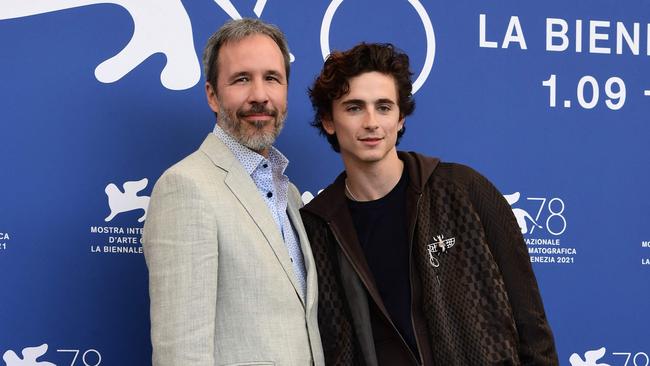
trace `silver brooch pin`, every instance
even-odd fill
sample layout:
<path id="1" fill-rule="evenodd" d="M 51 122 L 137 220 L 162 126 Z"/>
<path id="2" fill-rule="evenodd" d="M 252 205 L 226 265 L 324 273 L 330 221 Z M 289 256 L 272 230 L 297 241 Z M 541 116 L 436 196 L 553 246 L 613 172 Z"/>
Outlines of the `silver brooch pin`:
<path id="1" fill-rule="evenodd" d="M 444 235 L 438 235 L 434 237 L 434 242 L 428 244 L 427 248 L 431 265 L 437 268 L 440 264 L 438 258 L 434 254 L 438 255 L 439 257 L 442 253 L 446 253 L 449 249 L 455 245 L 455 239 L 454 237 L 446 239 L 445 240 Z"/>

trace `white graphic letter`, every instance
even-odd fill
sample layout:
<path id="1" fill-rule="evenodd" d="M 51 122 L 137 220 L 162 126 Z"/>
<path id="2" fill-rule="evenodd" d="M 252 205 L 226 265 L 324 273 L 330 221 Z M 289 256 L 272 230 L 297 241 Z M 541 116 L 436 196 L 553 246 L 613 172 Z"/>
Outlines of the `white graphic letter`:
<path id="1" fill-rule="evenodd" d="M 598 28 L 610 28 L 610 21 L 590 21 L 590 25 L 589 32 L 590 30 L 589 38 L 589 42 L 590 46 L 589 51 L 590 53 L 603 54 L 610 54 L 612 50 L 608 47 L 600 47 L 596 45 L 599 40 L 607 41 L 609 39 L 609 35 L 606 33 L 598 33 Z"/>
<path id="2" fill-rule="evenodd" d="M 486 38 L 486 14 L 480 14 L 479 19 L 479 47 L 484 48 L 497 48 L 497 42 L 493 41 L 487 41 Z"/>
<path id="3" fill-rule="evenodd" d="M 425 9 L 419 0 L 408 0 L 418 14 L 424 27 L 426 36 L 427 44 L 425 61 L 422 69 L 416 80 L 413 83 L 413 87 L 412 94 L 415 94 L 425 82 L 429 75 L 433 65 L 435 54 L 435 35 L 431 21 Z M 329 55 L 331 50 L 329 40 L 330 29 L 334 14 L 344 0 L 333 0 L 328 7 L 324 15 L 321 26 L 320 37 L 321 51 L 324 61 Z"/>
<path id="4" fill-rule="evenodd" d="M 546 23 L 546 51 L 557 51 L 559 52 L 564 51 L 568 48 L 569 44 L 568 38 L 566 34 L 568 29 L 568 25 L 566 21 L 562 19 L 556 18 L 547 18 Z M 560 45 L 555 45 L 552 41 L 556 38 L 562 39 Z M 560 30 L 554 30 L 555 25 L 560 25 Z"/>
<path id="5" fill-rule="evenodd" d="M 230 0 L 214 0 L 217 5 L 221 8 L 234 20 L 238 19 L 242 19 L 242 17 Z M 261 17 L 262 14 L 267 1 L 268 0 L 257 0 L 253 10 L 257 17 Z M 290 53 L 290 62 L 296 61 L 294 55 Z"/>
<path id="6" fill-rule="evenodd" d="M 520 22 L 518 16 L 511 16 L 509 24 L 502 44 L 502 48 L 508 48 L 510 43 L 510 42 L 514 42 L 519 43 L 521 49 L 526 51 L 527 47 L 526 42 L 523 33 Z"/>

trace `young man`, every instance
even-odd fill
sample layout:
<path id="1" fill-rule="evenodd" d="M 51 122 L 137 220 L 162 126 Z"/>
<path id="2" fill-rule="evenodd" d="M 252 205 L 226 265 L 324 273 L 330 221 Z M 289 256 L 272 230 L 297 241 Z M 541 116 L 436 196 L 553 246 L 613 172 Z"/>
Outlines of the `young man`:
<path id="1" fill-rule="evenodd" d="M 228 22 L 209 39 L 204 52 L 207 101 L 219 119 L 213 133 L 209 134 L 198 150 L 166 171 L 154 187 L 144 231 L 144 249 L 150 277 L 151 327 L 154 366 L 279 365 L 324 365 L 317 323 L 317 283 L 313 259 L 298 209 L 301 205 L 300 194 L 284 174 L 288 161 L 272 144 L 282 128 L 286 114 L 289 70 L 289 53 L 285 37 L 276 27 L 257 20 L 245 19 Z"/>
<path id="2" fill-rule="evenodd" d="M 309 93 L 316 112 L 314 124 L 341 156 L 346 170 L 301 211 L 311 243 L 319 279 L 319 322 L 326 363 L 340 365 L 558 365 L 554 343 L 524 242 L 509 205 L 498 191 L 483 177 L 468 167 L 447 163 L 412 152 L 398 152 L 396 146 L 404 131 L 405 118 L 414 111 L 408 56 L 396 51 L 392 45 L 360 44 L 349 51 L 331 53 Z"/>

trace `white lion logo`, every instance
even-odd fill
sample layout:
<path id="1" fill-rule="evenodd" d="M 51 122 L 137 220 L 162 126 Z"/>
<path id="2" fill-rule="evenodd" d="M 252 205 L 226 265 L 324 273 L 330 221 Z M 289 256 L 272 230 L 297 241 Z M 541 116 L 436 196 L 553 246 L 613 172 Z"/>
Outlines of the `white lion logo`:
<path id="1" fill-rule="evenodd" d="M 163 53 L 168 61 L 161 72 L 160 79 L 163 86 L 172 90 L 182 90 L 191 88 L 200 81 L 201 71 L 194 47 L 191 21 L 183 5 L 181 0 L 15 0 L 3 0 L 0 10 L 0 20 L 13 19 L 97 4 L 113 4 L 121 6 L 128 11 L 134 21 L 134 32 L 130 41 L 119 53 L 98 65 L 95 70 L 95 76 L 98 81 L 105 83 L 112 83 L 118 81 L 133 70 L 145 60 L 154 54 Z M 214 0 L 231 18 L 238 19 L 242 17 L 230 0 Z M 255 14 L 260 17 L 266 4 L 266 0 L 257 0 L 254 9 Z"/>
<path id="2" fill-rule="evenodd" d="M 569 360 L 572 366 L 610 366 L 609 364 L 599 363 L 595 362 L 599 360 L 604 356 L 606 352 L 606 347 L 601 348 L 596 350 L 587 351 L 585 354 L 585 360 L 583 360 L 576 352 L 571 355 Z"/>
<path id="3" fill-rule="evenodd" d="M 128 181 L 123 184 L 124 193 L 115 184 L 111 183 L 106 186 L 105 192 L 108 197 L 108 202 L 111 212 L 109 216 L 105 218 L 106 223 L 110 221 L 116 216 L 121 213 L 143 208 L 144 213 L 138 220 L 138 222 L 143 222 L 146 218 L 146 214 L 150 198 L 147 196 L 137 196 L 137 193 L 146 188 L 148 181 L 147 177 L 137 181 Z"/>
<path id="4" fill-rule="evenodd" d="M 46 353 L 48 348 L 48 344 L 43 344 L 36 347 L 27 347 L 22 350 L 22 359 L 18 357 L 15 351 L 9 350 L 4 353 L 3 358 L 7 366 L 57 366 L 53 363 L 42 361 L 37 361 L 37 359 Z"/>
<path id="5" fill-rule="evenodd" d="M 166 55 L 167 63 L 160 74 L 162 85 L 171 90 L 183 90 L 193 86 L 200 80 L 200 66 L 194 50 L 191 22 L 181 0 L 9 0 L 5 0 L 0 8 L 0 20 L 24 17 L 67 9 L 97 4 L 115 4 L 124 7 L 131 15 L 135 25 L 133 36 L 125 48 L 116 55 L 97 66 L 94 73 L 98 81 L 105 83 L 111 83 L 119 80 L 134 69 L 147 58 L 157 53 Z"/>
<path id="6" fill-rule="evenodd" d="M 518 208 L 512 208 L 512 210 L 522 234 L 528 233 L 528 224 L 526 220 L 527 218 L 534 225 L 539 228 L 541 227 L 530 214 L 526 211 L 522 209 Z M 504 197 L 511 206 L 517 202 L 520 198 L 520 192 L 516 192 L 509 195 L 504 195 Z"/>

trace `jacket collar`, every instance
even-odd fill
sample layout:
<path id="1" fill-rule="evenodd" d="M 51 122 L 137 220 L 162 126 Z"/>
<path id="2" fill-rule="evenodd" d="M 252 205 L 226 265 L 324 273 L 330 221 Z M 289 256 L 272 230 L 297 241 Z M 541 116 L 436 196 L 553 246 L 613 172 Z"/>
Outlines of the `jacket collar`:
<path id="1" fill-rule="evenodd" d="M 327 222 L 342 250 L 359 276 L 374 301 L 387 318 L 390 318 L 382 300 L 371 271 L 365 259 L 365 255 L 359 243 L 353 221 L 348 208 L 345 193 L 345 183 L 346 173 L 342 172 L 335 181 L 302 209 L 319 217 Z M 426 183 L 432 175 L 440 159 L 428 157 L 412 152 L 398 152 L 399 158 L 403 161 L 409 175 L 409 186 L 407 190 L 407 204 L 409 227 L 413 228 L 417 214 L 415 209 L 417 199 L 422 192 Z"/>
<path id="2" fill-rule="evenodd" d="M 345 170 L 336 178 L 334 182 L 309 203 L 304 209 L 305 210 L 318 216 L 328 222 L 333 221 L 339 222 L 344 220 L 336 220 L 343 211 L 348 211 L 347 204 L 345 197 L 345 181 L 346 175 Z M 419 195 L 423 190 L 426 183 L 439 163 L 439 159 L 425 156 L 415 152 L 406 152 L 398 151 L 398 157 L 404 162 L 404 166 L 408 173 L 409 177 L 409 187 L 414 193 Z M 346 219 L 349 218 L 349 212 Z"/>
<path id="3" fill-rule="evenodd" d="M 435 170 L 440 160 L 437 158 L 425 156 L 415 152 L 405 152 L 399 151 L 398 156 L 404 163 L 409 175 L 411 188 L 418 194 L 422 193 L 427 182 Z"/>

